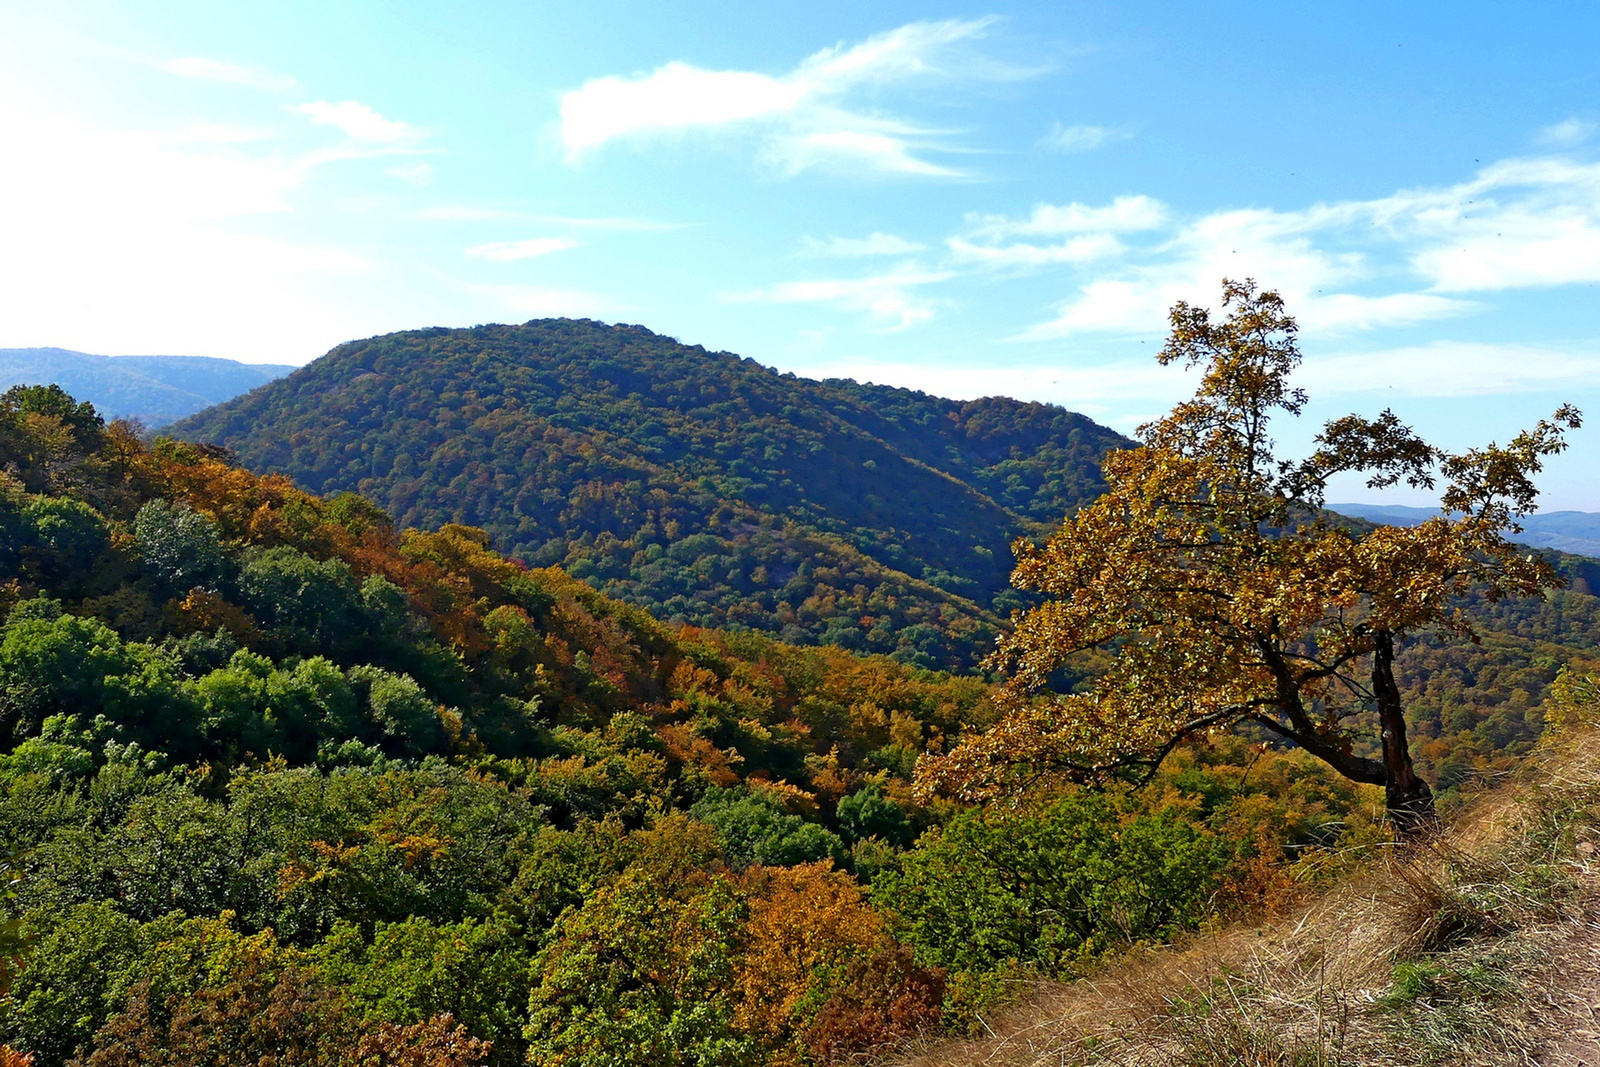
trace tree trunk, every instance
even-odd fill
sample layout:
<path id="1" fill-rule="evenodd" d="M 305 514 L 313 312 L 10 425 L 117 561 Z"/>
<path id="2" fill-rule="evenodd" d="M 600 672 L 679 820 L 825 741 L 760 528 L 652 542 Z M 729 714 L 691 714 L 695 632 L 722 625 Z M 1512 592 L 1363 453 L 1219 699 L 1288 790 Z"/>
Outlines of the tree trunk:
<path id="1" fill-rule="evenodd" d="M 1437 822 L 1433 795 L 1428 785 L 1416 774 L 1409 751 L 1406 725 L 1400 695 L 1394 677 L 1394 637 L 1388 630 L 1377 630 L 1375 637 L 1372 671 L 1372 679 L 1381 729 L 1387 814 L 1398 836 L 1403 839 L 1414 838 L 1434 827 Z"/>

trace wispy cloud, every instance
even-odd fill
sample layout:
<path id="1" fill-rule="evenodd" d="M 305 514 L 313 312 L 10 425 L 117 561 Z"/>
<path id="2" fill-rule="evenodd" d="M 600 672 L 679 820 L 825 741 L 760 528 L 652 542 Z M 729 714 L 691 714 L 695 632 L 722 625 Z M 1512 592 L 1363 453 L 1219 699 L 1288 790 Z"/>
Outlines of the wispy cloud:
<path id="1" fill-rule="evenodd" d="M 481 244 L 468 249 L 467 254 L 475 257 L 497 262 L 508 262 L 540 257 L 578 247 L 581 242 L 565 237 L 540 237 L 529 239 Z"/>
<path id="2" fill-rule="evenodd" d="M 287 92 L 296 89 L 299 83 L 291 76 L 251 67 L 247 67 L 203 57 L 185 57 L 157 63 L 159 69 L 180 77 L 213 82 L 233 84 L 276 92 Z"/>
<path id="3" fill-rule="evenodd" d="M 891 234 L 875 232 L 864 238 L 851 238 L 835 236 L 822 240 L 812 237 L 802 238 L 801 253 L 808 256 L 846 258 L 892 256 L 902 256 L 924 251 L 928 246 Z"/>
<path id="4" fill-rule="evenodd" d="M 1086 263 L 1118 255 L 1125 249 L 1118 235 L 1158 229 L 1168 221 L 1168 211 L 1163 204 L 1147 196 L 1122 196 L 1101 207 L 1074 202 L 1065 205 L 1037 204 L 1027 216 L 1014 218 L 998 215 L 969 214 L 964 232 L 947 239 L 947 247 L 960 259 L 995 268 L 1030 268 L 1061 264 Z M 1051 244 L 1017 238 L 1063 238 Z"/>
<path id="5" fill-rule="evenodd" d="M 421 188 L 430 185 L 433 179 L 433 166 L 425 161 L 417 160 L 390 168 L 387 173 L 414 187 Z"/>
<path id="6" fill-rule="evenodd" d="M 1168 222 L 1169 210 L 1159 201 L 1144 195 L 1119 196 L 1105 206 L 1096 206 L 1075 202 L 1064 205 L 1038 204 L 1024 218 L 1014 219 L 1001 215 L 970 214 L 967 220 L 969 235 L 997 239 L 1015 236 L 1054 236 L 1091 233 L 1122 233 L 1156 229 Z"/>
<path id="7" fill-rule="evenodd" d="M 1132 131 L 1122 128 L 1112 128 L 1096 125 L 1065 125 L 1058 121 L 1053 124 L 1052 129 L 1039 140 L 1038 147 L 1046 151 L 1067 154 L 1094 150 L 1110 143 L 1129 139 L 1133 136 Z"/>
<path id="8" fill-rule="evenodd" d="M 1051 251 L 1005 238 L 1033 231 L 1140 235 L 1141 240 L 1101 245 L 1095 275 L 1080 282 L 1076 293 L 1059 304 L 1056 316 L 1023 332 L 1022 339 L 1047 339 L 1085 332 L 1153 333 L 1162 329 L 1167 309 L 1179 299 L 1204 302 L 1215 292 L 1219 278 L 1253 276 L 1286 294 L 1307 328 L 1330 330 L 1399 326 L 1461 314 L 1479 306 L 1471 297 L 1500 290 L 1600 281 L 1600 166 L 1550 156 L 1495 162 L 1467 181 L 1447 187 L 1404 190 L 1380 199 L 1325 203 L 1290 212 L 1255 208 L 1217 211 L 1179 224 L 1166 223 L 1170 213 L 1151 200 L 1133 208 L 1134 198 L 1121 198 L 1105 208 L 1038 209 L 1022 220 L 979 218 L 951 246 L 959 254 L 1012 267 L 1088 261 L 1059 245 Z M 1124 231 L 1110 224 L 1119 218 L 1131 221 Z"/>
<path id="9" fill-rule="evenodd" d="M 337 102 L 317 101 L 300 105 L 294 110 L 307 116 L 315 124 L 331 126 L 357 141 L 388 145 L 407 143 L 419 139 L 421 131 L 406 123 L 385 118 L 368 105 L 355 101 Z"/>
<path id="10" fill-rule="evenodd" d="M 919 292 L 922 288 L 950 280 L 956 274 L 948 271 L 927 271 L 910 264 L 903 264 L 890 271 L 871 276 L 792 281 L 753 291 L 723 294 L 723 299 L 729 302 L 796 303 L 824 303 L 849 311 L 864 312 L 884 331 L 896 331 L 930 320 L 935 313 L 937 301 Z"/>
<path id="11" fill-rule="evenodd" d="M 691 224 L 620 216 L 569 216 L 544 214 L 513 209 L 464 205 L 442 205 L 417 211 L 409 216 L 420 221 L 443 222 L 522 221 L 581 229 L 627 232 L 663 232 L 687 229 Z"/>
<path id="12" fill-rule="evenodd" d="M 1538 131 L 1535 137 L 1537 143 L 1557 148 L 1567 148 L 1574 147 L 1587 141 L 1596 131 L 1597 125 L 1594 121 L 1574 116 L 1545 127 Z"/>
<path id="13" fill-rule="evenodd" d="M 641 77 L 607 76 L 591 80 L 562 96 L 560 130 L 567 158 L 574 162 L 611 141 L 694 131 L 740 132 L 760 139 L 759 159 L 789 174 L 812 169 L 935 177 L 957 177 L 960 171 L 927 156 L 951 148 L 947 135 L 847 106 L 847 99 L 857 91 L 929 80 L 1018 76 L 992 64 L 956 62 L 957 46 L 983 36 L 994 19 L 913 22 L 853 45 L 841 44 L 815 53 L 782 76 L 739 70 L 707 70 L 674 60 Z"/>

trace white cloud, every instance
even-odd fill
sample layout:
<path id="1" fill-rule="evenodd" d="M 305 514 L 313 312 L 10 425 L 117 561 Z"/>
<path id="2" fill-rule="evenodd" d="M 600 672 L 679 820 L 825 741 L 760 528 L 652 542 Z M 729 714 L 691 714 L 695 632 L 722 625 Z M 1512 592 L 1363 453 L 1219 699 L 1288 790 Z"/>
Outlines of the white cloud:
<path id="1" fill-rule="evenodd" d="M 1102 269 L 1059 306 L 1057 316 L 1022 333 L 1024 339 L 1056 338 L 1082 332 L 1155 333 L 1163 328 L 1167 309 L 1179 299 L 1205 304 L 1215 297 L 1221 277 L 1252 277 L 1286 295 L 1304 327 L 1323 330 L 1362 329 L 1411 324 L 1463 313 L 1478 306 L 1466 296 L 1506 289 L 1600 281 L 1600 167 L 1553 157 L 1505 160 L 1485 168 L 1471 180 L 1448 187 L 1402 191 L 1379 199 L 1318 204 L 1301 210 L 1239 209 L 1213 212 L 1172 229 L 1157 229 L 1152 240 L 1104 253 L 1122 257 L 1114 269 Z M 1025 220 L 978 215 L 968 229 L 995 264 L 1021 266 L 1079 262 L 1064 249 L 1048 250 L 1003 243 L 1009 235 L 1034 231 L 1091 231 L 1100 210 L 1071 204 L 1065 210 L 1042 206 Z M 1127 209 L 1122 214 L 1160 224 L 1153 201 L 1144 212 Z M 974 249 L 952 242 L 952 249 L 977 259 Z"/>
<path id="2" fill-rule="evenodd" d="M 1595 131 L 1597 127 L 1594 121 L 1574 117 L 1570 117 L 1562 121 L 1543 128 L 1536 134 L 1535 139 L 1538 143 L 1559 148 L 1573 147 L 1586 141 Z"/>
<path id="3" fill-rule="evenodd" d="M 199 123 L 180 128 L 165 135 L 166 143 L 174 145 L 237 145 L 269 140 L 273 135 L 273 131 L 264 127 L 219 123 Z"/>
<path id="4" fill-rule="evenodd" d="M 291 76 L 223 62 L 203 57 L 186 57 L 158 63 L 159 69 L 174 75 L 192 79 L 239 85 L 272 91 L 285 92 L 298 88 L 298 81 Z"/>
<path id="5" fill-rule="evenodd" d="M 1047 151 L 1062 153 L 1073 153 L 1093 150 L 1106 144 L 1131 138 L 1132 132 L 1122 129 L 1114 129 L 1096 125 L 1078 125 L 1066 126 L 1057 120 L 1052 128 L 1038 143 L 1038 147 Z"/>
<path id="6" fill-rule="evenodd" d="M 1155 229 L 1165 224 L 1169 213 L 1162 203 L 1146 196 L 1122 196 L 1101 207 L 1074 202 L 1064 205 L 1038 204 L 1023 218 L 978 214 L 968 215 L 966 233 L 948 238 L 947 247 L 959 258 L 994 268 L 1033 268 L 1063 264 L 1081 264 L 1119 254 L 1125 249 L 1118 235 Z M 1052 244 L 1012 240 L 1021 237 L 1067 237 L 1063 242 Z"/>
<path id="7" fill-rule="evenodd" d="M 791 173 L 815 168 L 951 178 L 960 172 L 924 158 L 925 154 L 945 147 L 942 136 L 843 107 L 840 101 L 854 89 L 936 78 L 1008 76 L 998 68 L 943 62 L 951 47 L 982 35 L 993 19 L 914 22 L 848 47 L 842 44 L 813 54 L 784 76 L 747 71 L 702 69 L 680 61 L 670 62 L 643 76 L 595 78 L 562 96 L 560 130 L 568 161 L 576 161 L 610 141 L 694 130 L 736 130 L 762 138 L 761 159 Z"/>
<path id="8" fill-rule="evenodd" d="M 433 170 L 432 165 L 424 161 L 414 161 L 390 168 L 387 173 L 414 187 L 421 188 L 430 185 L 433 179 Z"/>
<path id="9" fill-rule="evenodd" d="M 685 229 L 689 224 L 626 217 L 562 216 L 526 212 L 517 210 L 466 205 L 443 205 L 414 212 L 410 217 L 421 221 L 440 222 L 523 221 L 556 225 L 579 229 L 627 232 L 661 232 Z"/>
<path id="10" fill-rule="evenodd" d="M 811 256 L 845 258 L 907 255 L 925 250 L 927 246 L 895 235 L 879 232 L 875 232 L 864 238 L 849 238 L 834 236 L 824 241 L 809 237 L 802 239 L 802 252 Z"/>
<path id="11" fill-rule="evenodd" d="M 1316 227 L 1306 214 L 1245 210 L 1214 213 L 1187 225 L 1161 243 L 1130 252 L 1122 270 L 1081 283 L 1077 294 L 1060 305 L 1056 318 L 1025 331 L 1020 338 L 1034 340 L 1061 337 L 1083 332 L 1156 333 L 1164 329 L 1168 309 L 1180 299 L 1205 306 L 1215 299 L 1222 277 L 1253 278 L 1283 293 L 1303 325 L 1312 329 L 1358 329 L 1423 321 L 1466 310 L 1464 303 L 1433 294 L 1415 293 L 1369 296 L 1337 289 L 1360 280 L 1370 271 L 1368 260 L 1360 251 L 1320 248 L 1307 233 Z"/>
<path id="12" fill-rule="evenodd" d="M 330 126 L 359 141 L 381 144 L 397 144 L 416 140 L 421 132 L 407 123 L 386 119 L 368 105 L 355 101 L 333 102 L 317 101 L 299 106 L 296 111 L 309 117 L 313 123 Z"/>
<path id="13" fill-rule="evenodd" d="M 507 262 L 540 257 L 578 247 L 580 243 L 573 239 L 561 237 L 542 237 L 515 241 L 487 243 L 469 248 L 466 254 L 496 262 Z"/>
<path id="14" fill-rule="evenodd" d="M 919 288 L 949 280 L 955 276 L 952 272 L 924 271 L 911 264 L 904 264 L 886 273 L 864 277 L 793 281 L 750 292 L 724 294 L 723 299 L 732 302 L 795 303 L 827 303 L 844 310 L 864 312 L 887 331 L 900 330 L 929 320 L 934 316 L 938 302 L 917 292 Z"/>
<path id="15" fill-rule="evenodd" d="M 1412 264 L 1440 292 L 1464 292 L 1600 281 L 1600 165 L 1537 158 L 1504 161 L 1483 169 L 1476 179 L 1444 190 L 1401 193 L 1374 204 L 1374 214 L 1418 245 Z"/>
<path id="16" fill-rule="evenodd" d="M 1065 205 L 1037 204 L 1026 218 L 1014 219 L 1001 215 L 968 215 L 968 232 L 971 236 L 998 239 L 1015 236 L 1056 236 L 1087 233 L 1124 233 L 1157 229 L 1168 222 L 1169 210 L 1159 201 L 1144 195 L 1117 196 L 1109 205 L 1095 206 L 1074 202 Z"/>
<path id="17" fill-rule="evenodd" d="M 957 237 L 948 238 L 947 247 L 959 257 L 993 267 L 1027 268 L 1069 263 L 1083 263 L 1123 252 L 1123 244 L 1112 234 L 1082 234 L 1058 245 L 1040 245 L 1021 242 L 1002 245 L 979 244 Z"/>
<path id="18" fill-rule="evenodd" d="M 777 139 L 769 145 L 763 156 L 791 175 L 810 169 L 820 169 L 849 174 L 867 172 L 943 177 L 960 177 L 964 172 L 915 157 L 911 144 L 899 136 L 866 130 L 833 130 Z"/>
<path id="19" fill-rule="evenodd" d="M 55 344 L 92 351 L 219 352 L 238 358 L 285 362 L 316 355 L 341 339 L 373 333 L 381 322 L 352 296 L 379 268 L 364 257 L 336 247 L 248 232 L 242 222 L 288 214 L 314 169 L 310 162 L 265 150 L 251 156 L 232 144 L 187 140 L 162 132 L 110 132 L 66 114 L 38 111 L 25 96 L 12 96 L 0 85 L 0 140 L 31 165 L 0 168 L 0 237 L 8 253 L 0 259 L 0 319 L 8 344 Z"/>
<path id="20" fill-rule="evenodd" d="M 569 159 L 577 159 L 584 151 L 627 135 L 700 126 L 714 126 L 791 111 L 809 93 L 809 86 L 748 72 L 703 70 L 672 61 L 644 78 L 629 80 L 613 76 L 591 80 L 561 99 L 561 116 L 563 140 Z"/>

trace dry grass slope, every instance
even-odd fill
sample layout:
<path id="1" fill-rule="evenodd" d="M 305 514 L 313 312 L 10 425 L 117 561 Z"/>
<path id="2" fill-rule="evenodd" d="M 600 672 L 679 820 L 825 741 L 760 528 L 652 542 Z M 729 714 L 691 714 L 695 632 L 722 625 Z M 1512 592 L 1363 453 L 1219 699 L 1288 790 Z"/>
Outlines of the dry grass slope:
<path id="1" fill-rule="evenodd" d="M 1190 945 L 1139 954 L 1076 983 L 1041 987 L 1026 1006 L 992 1022 L 986 1039 L 931 1044 L 904 1057 L 904 1067 L 1400 1067 L 1428 1065 L 1600 1067 L 1600 730 L 1567 731 L 1552 739 L 1516 774 L 1425 845 L 1368 856 L 1342 885 L 1285 918 L 1196 938 Z"/>

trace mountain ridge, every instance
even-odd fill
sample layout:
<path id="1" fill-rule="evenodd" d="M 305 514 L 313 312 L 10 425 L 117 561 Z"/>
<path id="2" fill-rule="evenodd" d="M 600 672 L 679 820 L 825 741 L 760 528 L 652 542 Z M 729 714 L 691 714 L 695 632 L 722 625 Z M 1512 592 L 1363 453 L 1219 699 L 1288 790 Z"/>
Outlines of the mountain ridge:
<path id="1" fill-rule="evenodd" d="M 639 327 L 554 318 L 522 324 L 411 331 L 351 342 L 276 383 L 177 423 L 176 436 L 232 447 L 248 468 L 283 472 L 313 492 L 357 491 L 370 495 L 407 527 L 460 521 L 487 529 L 496 546 L 533 565 L 560 565 L 603 590 L 680 622 L 770 630 L 791 641 L 822 641 L 929 665 L 980 659 L 1016 597 L 1008 592 L 1011 540 L 1038 534 L 1099 491 L 1098 458 L 1128 439 L 1062 407 L 997 398 L 955 402 L 904 389 L 784 374 L 737 355 L 679 343 Z"/>

